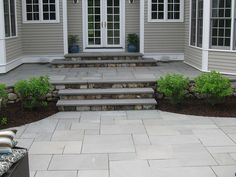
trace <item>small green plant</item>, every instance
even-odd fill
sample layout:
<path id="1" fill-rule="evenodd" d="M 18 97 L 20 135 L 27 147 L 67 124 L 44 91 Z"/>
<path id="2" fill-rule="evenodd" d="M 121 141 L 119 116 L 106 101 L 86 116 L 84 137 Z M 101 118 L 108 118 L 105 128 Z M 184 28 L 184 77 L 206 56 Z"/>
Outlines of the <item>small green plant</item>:
<path id="1" fill-rule="evenodd" d="M 214 71 L 211 72 L 202 74 L 195 79 L 195 92 L 196 92 L 203 95 L 207 97 L 207 101 L 211 104 L 214 105 L 223 101 L 225 97 L 232 95 L 233 91 L 230 80 L 229 79 L 218 72 Z"/>
<path id="2" fill-rule="evenodd" d="M 128 34 L 127 38 L 127 42 L 130 44 L 139 44 L 139 36 L 135 33 L 131 34 Z"/>
<path id="3" fill-rule="evenodd" d="M 29 80 L 24 80 L 18 81 L 15 85 L 15 90 L 16 92 L 20 97 L 22 101 L 24 109 L 25 108 L 31 109 L 36 108 L 42 106 L 47 106 L 47 102 L 44 101 L 46 96 L 50 91 L 52 87 L 50 83 L 49 82 L 49 78 L 46 76 L 42 76 L 40 77 L 34 77 Z"/>
<path id="4" fill-rule="evenodd" d="M 68 40 L 69 45 L 71 45 L 78 44 L 79 40 L 79 39 L 78 35 L 69 35 Z"/>
<path id="5" fill-rule="evenodd" d="M 176 105 L 179 104 L 184 100 L 185 96 L 186 93 L 189 86 L 189 79 L 184 77 L 183 75 L 177 74 L 169 74 L 165 76 L 160 78 L 157 83 L 157 87 L 158 92 L 162 93 L 164 96 L 170 99 L 171 103 Z"/>
<path id="6" fill-rule="evenodd" d="M 5 105 L 7 101 L 8 95 L 6 88 L 6 85 L 2 84 L 0 84 L 0 110 L 1 108 L 1 107 Z"/>
<path id="7" fill-rule="evenodd" d="M 8 118 L 6 117 L 1 117 L 0 120 L 0 126 L 3 126 L 8 124 Z"/>

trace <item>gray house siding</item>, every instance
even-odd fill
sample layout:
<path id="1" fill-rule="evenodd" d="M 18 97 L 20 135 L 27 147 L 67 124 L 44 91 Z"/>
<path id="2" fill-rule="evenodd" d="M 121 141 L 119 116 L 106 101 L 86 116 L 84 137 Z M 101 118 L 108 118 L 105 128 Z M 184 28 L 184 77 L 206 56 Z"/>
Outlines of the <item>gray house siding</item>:
<path id="1" fill-rule="evenodd" d="M 236 53 L 230 52 L 223 52 L 213 51 L 209 51 L 209 70 L 216 70 L 222 72 L 228 73 L 232 73 L 236 74 Z"/>
<path id="2" fill-rule="evenodd" d="M 171 23 L 152 22 L 148 22 L 148 0 L 145 0 L 145 4 L 144 35 L 144 52 L 147 53 L 184 53 L 184 42 L 185 30 L 185 26 L 183 22 L 177 23 L 169 22 Z"/>
<path id="3" fill-rule="evenodd" d="M 62 17 L 63 15 L 62 4 L 62 0 L 60 0 L 60 22 L 58 23 L 53 23 L 27 24 L 23 24 L 22 27 L 22 39 L 23 49 L 24 55 L 36 55 L 34 56 L 41 55 L 58 55 L 58 54 L 62 55 L 64 54 L 63 33 L 63 21 Z"/>
<path id="4" fill-rule="evenodd" d="M 202 67 L 202 50 L 197 48 L 190 47 L 189 44 L 189 34 L 190 16 L 190 1 L 185 1 L 185 62 L 199 69 L 203 68 Z"/>
<path id="5" fill-rule="evenodd" d="M 75 4 L 71 1 L 67 1 L 68 21 L 68 35 L 78 35 L 79 37 L 79 44 L 82 51 L 83 48 L 83 25 L 82 3 L 80 0 L 78 4 Z"/>
<path id="6" fill-rule="evenodd" d="M 128 0 L 125 0 L 126 4 L 125 5 L 125 26 L 126 38 L 125 43 L 127 46 L 127 38 L 128 34 L 135 33 L 139 35 L 140 31 L 140 0 L 135 0 L 133 4 L 130 4 Z"/>
<path id="7" fill-rule="evenodd" d="M 23 55 L 22 38 L 22 10 L 21 1 L 16 1 L 17 20 L 17 25 L 18 29 L 17 33 L 17 37 L 6 39 L 6 61 L 9 62 L 13 60 L 22 56 Z"/>

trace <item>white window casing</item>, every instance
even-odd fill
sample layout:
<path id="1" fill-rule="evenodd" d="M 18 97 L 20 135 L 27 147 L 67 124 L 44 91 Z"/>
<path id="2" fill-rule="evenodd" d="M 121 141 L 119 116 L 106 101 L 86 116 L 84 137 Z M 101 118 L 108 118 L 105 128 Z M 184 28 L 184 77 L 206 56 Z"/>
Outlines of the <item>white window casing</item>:
<path id="1" fill-rule="evenodd" d="M 26 0 L 22 0 L 22 9 L 23 23 L 60 23 L 60 3 L 59 1 L 61 0 L 55 0 L 55 7 L 56 19 L 54 20 L 44 20 L 44 16 L 43 16 L 45 12 L 44 13 L 43 7 L 44 3 L 43 5 L 43 0 L 38 0 L 39 2 L 39 18 L 37 19 L 27 20 L 27 15 L 26 4 Z M 34 13 L 33 9 L 32 8 L 32 13 Z M 50 14 L 49 15 L 50 17 Z"/>
<path id="2" fill-rule="evenodd" d="M 148 16 L 148 22 L 184 22 L 184 0 L 179 0 L 180 2 L 180 7 L 179 11 L 168 11 L 168 0 L 163 0 L 164 4 L 164 15 L 162 19 L 158 19 L 158 15 L 157 13 L 157 18 L 153 18 L 152 15 L 153 11 L 152 10 L 152 5 L 154 5 L 153 0 L 148 0 L 148 12 L 147 10 Z M 173 16 L 175 12 L 179 12 L 179 17 L 178 19 L 174 19 L 174 16 L 172 19 L 168 17 L 168 13 L 173 14 Z M 156 4 L 157 6 L 157 10 L 155 12 L 159 13 L 158 8 L 158 0 L 156 0 L 155 6 Z M 172 4 L 173 6 L 176 4 Z M 160 11 L 161 13 L 163 12 L 161 11 Z"/>

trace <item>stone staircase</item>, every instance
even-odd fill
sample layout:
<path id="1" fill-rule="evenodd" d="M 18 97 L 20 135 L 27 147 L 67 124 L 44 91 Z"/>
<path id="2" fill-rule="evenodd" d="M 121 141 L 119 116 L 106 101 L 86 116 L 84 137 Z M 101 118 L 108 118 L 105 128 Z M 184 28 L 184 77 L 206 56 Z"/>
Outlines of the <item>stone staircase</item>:
<path id="1" fill-rule="evenodd" d="M 53 68 L 71 68 L 92 67 L 134 67 L 139 66 L 137 67 L 153 66 L 157 66 L 157 61 L 153 59 L 149 59 L 147 58 L 143 59 L 143 55 L 139 53 L 135 53 L 117 52 L 116 53 L 112 52 L 103 53 L 99 52 L 100 53 L 87 53 L 71 54 L 65 55 L 65 59 L 57 59 L 52 61 L 51 63 Z"/>
<path id="2" fill-rule="evenodd" d="M 65 81 L 62 83 L 54 83 L 59 90 L 58 94 L 60 98 L 57 104 L 60 111 L 100 111 L 123 110 L 151 110 L 156 109 L 157 102 L 154 98 L 154 90 L 155 82 L 133 81 L 113 81 L 106 82 L 102 81 L 92 82 L 69 82 Z"/>

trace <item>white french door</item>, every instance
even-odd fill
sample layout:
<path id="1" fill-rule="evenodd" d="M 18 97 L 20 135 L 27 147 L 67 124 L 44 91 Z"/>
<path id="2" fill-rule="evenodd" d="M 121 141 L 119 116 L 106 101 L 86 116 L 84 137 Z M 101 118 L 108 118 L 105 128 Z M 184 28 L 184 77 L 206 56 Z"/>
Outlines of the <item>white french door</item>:
<path id="1" fill-rule="evenodd" d="M 85 2 L 85 24 L 84 24 L 86 28 L 85 31 L 86 37 L 84 38 L 86 41 L 86 47 L 89 48 L 108 48 L 123 47 L 124 40 L 122 35 L 123 35 L 124 30 L 123 28 L 124 26 L 122 22 L 123 16 L 122 0 L 84 0 Z"/>

